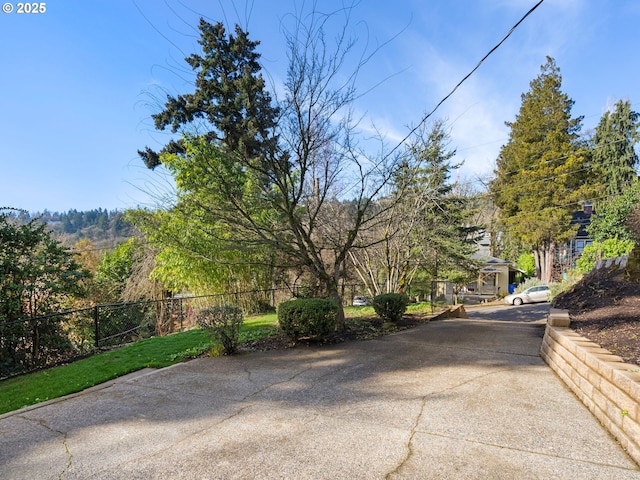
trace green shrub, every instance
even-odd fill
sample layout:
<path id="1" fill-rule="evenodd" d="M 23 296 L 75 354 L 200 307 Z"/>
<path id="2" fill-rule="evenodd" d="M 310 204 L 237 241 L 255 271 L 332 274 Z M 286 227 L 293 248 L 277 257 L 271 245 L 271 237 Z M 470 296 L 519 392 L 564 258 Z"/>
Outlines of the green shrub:
<path id="1" fill-rule="evenodd" d="M 201 328 L 206 330 L 212 337 L 221 343 L 224 349 L 227 354 L 232 354 L 236 352 L 239 342 L 240 329 L 243 322 L 243 315 L 242 311 L 239 307 L 231 305 L 224 305 L 207 308 L 200 311 L 197 315 L 196 319 L 197 323 Z"/>
<path id="2" fill-rule="evenodd" d="M 583 275 L 576 269 L 571 269 L 563 275 L 563 279 L 562 282 L 554 283 L 550 285 L 551 293 L 550 298 L 552 302 L 554 301 L 557 296 L 567 291 L 571 291 L 576 284 L 580 281 Z"/>
<path id="3" fill-rule="evenodd" d="M 534 276 L 536 272 L 535 267 L 535 263 L 533 254 L 529 252 L 523 252 L 518 258 L 516 264 L 517 268 L 523 271 L 526 278 L 530 278 Z"/>
<path id="4" fill-rule="evenodd" d="M 625 256 L 630 254 L 634 246 L 634 242 L 629 240 L 619 240 L 615 238 L 605 240 L 601 242 L 594 242 L 593 244 L 585 246 L 581 256 L 577 259 L 576 264 L 577 269 L 582 273 L 588 273 L 593 269 L 599 260 L 604 260 L 621 256 Z"/>
<path id="5" fill-rule="evenodd" d="M 386 293 L 374 297 L 372 304 L 377 315 L 381 317 L 384 320 L 394 322 L 398 322 L 402 317 L 406 310 L 409 303 L 409 300 L 407 296 L 401 294 L 391 293 Z"/>
<path id="6" fill-rule="evenodd" d="M 336 327 L 338 308 L 334 301 L 327 299 L 297 299 L 288 301 L 279 304 L 277 310 L 278 321 L 281 328 L 286 335 L 295 342 L 300 338 L 305 337 L 315 337 L 321 339 L 334 332 Z"/>

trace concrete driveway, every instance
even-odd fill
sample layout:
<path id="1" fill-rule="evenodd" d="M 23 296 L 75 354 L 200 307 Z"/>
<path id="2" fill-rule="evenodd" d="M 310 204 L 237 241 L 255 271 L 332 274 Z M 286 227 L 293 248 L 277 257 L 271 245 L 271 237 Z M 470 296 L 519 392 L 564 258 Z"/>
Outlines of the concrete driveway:
<path id="1" fill-rule="evenodd" d="M 0 417 L 0 477 L 4 479 L 378 479 L 640 479 L 640 470 L 538 356 L 544 326 L 540 324 L 461 319 L 439 321 L 375 340 L 318 348 L 304 348 L 195 360 L 130 378 L 35 408 Z"/>

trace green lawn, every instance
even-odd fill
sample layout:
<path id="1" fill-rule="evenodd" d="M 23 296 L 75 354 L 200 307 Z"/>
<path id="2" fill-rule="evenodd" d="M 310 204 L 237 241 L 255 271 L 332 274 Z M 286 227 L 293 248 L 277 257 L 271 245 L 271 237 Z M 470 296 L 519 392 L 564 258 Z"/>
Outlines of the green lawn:
<path id="1" fill-rule="evenodd" d="M 162 337 L 149 338 L 115 350 L 99 354 L 64 365 L 0 381 L 0 414 L 83 390 L 90 387 L 147 367 L 162 368 L 199 355 L 215 346 L 205 331 L 198 329 Z M 248 317 L 243 324 L 240 341 L 244 342 L 269 336 L 278 332 L 276 314 L 270 314 L 253 317 Z"/>
<path id="2" fill-rule="evenodd" d="M 0 381 L 0 414 L 83 390 L 90 387 L 147 367 L 162 368 L 200 355 L 219 346 L 201 329 L 193 330 L 162 337 L 149 338 L 115 350 L 98 354 L 61 366 Z M 244 321 L 240 337 L 240 343 L 269 337 L 278 333 L 277 314 L 272 314 L 248 317 Z M 346 307 L 345 312 L 347 317 L 353 318 L 376 315 L 372 306 Z M 428 311 L 429 303 L 411 304 L 407 311 L 412 312 Z"/>

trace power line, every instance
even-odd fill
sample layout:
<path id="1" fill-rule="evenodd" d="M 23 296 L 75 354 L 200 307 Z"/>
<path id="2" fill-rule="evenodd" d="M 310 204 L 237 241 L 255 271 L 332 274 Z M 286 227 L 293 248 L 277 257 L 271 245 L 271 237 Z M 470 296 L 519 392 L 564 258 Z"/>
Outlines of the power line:
<path id="1" fill-rule="evenodd" d="M 544 0 L 539 0 L 508 32 L 477 64 L 445 97 L 440 100 L 432 110 L 425 116 L 421 120 L 389 153 L 384 157 L 387 158 L 390 156 L 416 132 L 436 111 L 445 101 L 449 99 L 464 82 L 480 67 L 482 63 L 506 41 L 520 24 L 543 3 Z"/>
<path id="2" fill-rule="evenodd" d="M 597 150 L 605 148 L 619 143 L 623 143 L 627 142 L 627 139 L 621 139 L 619 140 L 614 140 L 610 142 L 598 145 L 587 147 L 589 152 L 592 153 Z M 535 172 L 536 170 L 530 167 L 535 167 L 538 165 L 530 165 L 529 168 L 525 168 L 513 170 L 501 173 L 502 176 L 509 176 L 531 172 Z M 565 155 L 550 159 L 544 160 L 546 165 L 550 166 L 557 162 L 565 160 L 577 154 L 574 152 Z"/>
<path id="3" fill-rule="evenodd" d="M 447 99 L 451 97 L 460 86 L 479 68 L 482 63 L 506 41 L 520 24 L 543 3 L 544 0 L 539 0 L 507 33 L 488 53 L 484 55 L 474 68 L 443 98 L 438 103 L 427 115 L 423 117 L 415 127 L 387 153 L 377 162 L 374 164 L 374 168 L 378 168 L 381 165 L 413 135 L 436 111 Z M 345 193 L 356 187 L 353 184 L 342 192 Z"/>

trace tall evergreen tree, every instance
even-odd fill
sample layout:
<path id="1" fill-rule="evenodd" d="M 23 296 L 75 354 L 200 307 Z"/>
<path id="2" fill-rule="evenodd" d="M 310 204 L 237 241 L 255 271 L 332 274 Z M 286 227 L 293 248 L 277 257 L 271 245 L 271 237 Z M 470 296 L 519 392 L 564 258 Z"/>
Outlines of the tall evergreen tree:
<path id="1" fill-rule="evenodd" d="M 429 131 L 422 132 L 410 146 L 408 151 L 414 173 L 408 176 L 408 180 L 403 197 L 399 202 L 399 206 L 411 209 L 416 216 L 416 220 L 409 232 L 410 243 L 418 246 L 418 262 L 432 280 L 445 279 L 456 279 L 464 272 L 473 273 L 475 266 L 469 257 L 477 250 L 475 242 L 479 228 L 468 224 L 473 211 L 470 197 L 458 193 L 458 185 L 451 180 L 451 172 L 460 166 L 450 163 L 456 152 L 449 149 L 450 138 L 443 122 L 437 120 Z M 400 280 L 402 286 L 406 276 L 404 270 Z"/>
<path id="2" fill-rule="evenodd" d="M 522 104 L 514 122 L 505 123 L 511 128 L 509 140 L 501 149 L 497 162 L 494 179 L 490 184 L 490 192 L 496 204 L 500 209 L 500 217 L 503 228 L 508 235 L 532 249 L 538 278 L 548 283 L 552 279 L 553 259 L 556 246 L 572 237 L 575 232 L 575 226 L 570 226 L 571 214 L 576 208 L 579 201 L 590 198 L 591 188 L 587 187 L 587 181 L 595 187 L 587 150 L 579 138 L 582 117 L 572 118 L 571 111 L 574 102 L 561 90 L 562 80 L 559 69 L 552 58 L 547 57 L 547 63 L 541 67 L 541 74 L 530 82 L 530 90 L 522 95 Z"/>
<path id="3" fill-rule="evenodd" d="M 276 139 L 271 135 L 279 110 L 274 107 L 260 72 L 259 54 L 255 51 L 260 42 L 249 40 L 248 33 L 236 25 L 234 34 L 227 34 L 222 23 L 210 24 L 201 18 L 199 26 L 202 55 L 194 54 L 184 59 L 196 73 L 195 92 L 174 97 L 168 94 L 164 111 L 152 116 L 157 129 L 164 130 L 170 127 L 173 133 L 179 132 L 203 135 L 208 141 L 223 145 L 232 152 L 252 158 L 264 153 L 264 148 L 275 148 Z M 148 148 L 138 152 L 149 169 L 161 164 L 161 153 L 185 153 L 182 141 L 171 141 L 159 153 Z"/>
<path id="4" fill-rule="evenodd" d="M 593 159 L 601 177 L 608 195 L 620 195 L 626 187 L 632 184 L 638 177 L 637 168 L 639 163 L 639 159 L 634 147 L 640 138 L 639 130 L 639 123 L 640 115 L 632 110 L 630 102 L 621 100 L 616 103 L 613 111 L 607 111 L 602 117 L 597 127 L 592 141 Z"/>
<path id="5" fill-rule="evenodd" d="M 169 142 L 159 153 L 148 148 L 138 152 L 148 168 L 154 168 L 162 163 L 173 173 L 178 185 L 178 195 L 171 211 L 144 211 L 130 212 L 129 217 L 145 234 L 149 242 L 159 250 L 154 276 L 172 288 L 185 288 L 196 292 L 237 289 L 268 288 L 271 280 L 257 286 L 254 281 L 256 277 L 262 279 L 261 270 L 254 266 L 251 270 L 237 266 L 241 261 L 239 257 L 247 254 L 234 248 L 224 249 L 221 241 L 230 233 L 221 218 L 213 213 L 220 202 L 213 198 L 185 194 L 213 181 L 217 174 L 224 176 L 228 183 L 222 194 L 224 200 L 241 176 L 242 163 L 255 165 L 259 158 L 273 155 L 277 145 L 277 137 L 272 133 L 280 110 L 273 103 L 261 74 L 260 55 L 255 51 L 260 42 L 250 40 L 247 33 L 236 25 L 233 35 L 227 33 L 222 23 L 211 24 L 202 19 L 199 24 L 201 53 L 188 56 L 185 60 L 196 75 L 194 92 L 167 97 L 163 112 L 152 115 L 157 129 L 183 134 L 181 140 Z M 225 158 L 224 168 L 213 160 L 199 158 L 204 164 L 196 163 L 194 145 L 223 152 L 215 158 Z M 266 182 L 264 172 L 261 178 L 255 177 L 255 183 Z M 247 282 L 240 284 L 240 278 Z"/>

